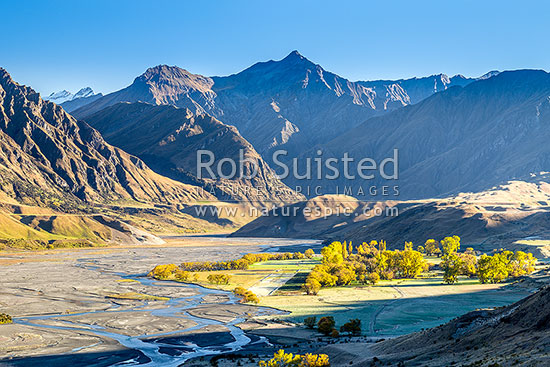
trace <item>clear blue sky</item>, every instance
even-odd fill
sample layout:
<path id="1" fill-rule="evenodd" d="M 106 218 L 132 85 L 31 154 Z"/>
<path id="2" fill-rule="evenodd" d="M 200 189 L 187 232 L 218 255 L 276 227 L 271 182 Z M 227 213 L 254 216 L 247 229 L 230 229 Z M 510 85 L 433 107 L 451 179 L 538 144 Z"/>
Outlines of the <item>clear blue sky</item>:
<path id="1" fill-rule="evenodd" d="M 18 82 L 29 85 L 44 94 L 63 89 L 75 92 L 79 87 L 88 86 L 105 93 L 127 86 L 148 67 L 160 64 L 178 65 L 192 72 L 210 76 L 235 73 L 258 61 L 281 58 L 294 49 L 326 69 L 353 80 L 393 79 L 442 73 L 477 76 L 494 69 L 538 68 L 549 70 L 550 2 L 542 1 L 326 1 L 260 1 L 142 1 L 138 0 L 82 1 L 24 1 L 3 0 L 0 6 L 2 29 L 0 48 L 0 65 L 8 70 Z"/>

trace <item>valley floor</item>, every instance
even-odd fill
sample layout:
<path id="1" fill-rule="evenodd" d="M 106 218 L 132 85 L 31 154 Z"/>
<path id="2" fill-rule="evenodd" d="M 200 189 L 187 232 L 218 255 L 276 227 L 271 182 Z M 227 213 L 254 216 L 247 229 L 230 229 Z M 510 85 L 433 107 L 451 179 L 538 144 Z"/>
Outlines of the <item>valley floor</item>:
<path id="1" fill-rule="evenodd" d="M 104 248 L 54 250 L 38 252 L 0 252 L 0 276 L 3 285 L 0 291 L 0 311 L 12 315 L 14 323 L 0 326 L 0 365 L 28 365 L 53 366 L 70 360 L 72 365 L 110 365 L 118 362 L 135 360 L 142 362 L 151 360 L 160 365 L 179 365 L 187 359 L 240 349 L 253 351 L 263 350 L 267 345 L 264 338 L 245 334 L 237 325 L 250 316 L 279 312 L 241 304 L 230 293 L 191 285 L 153 281 L 145 276 L 159 262 L 168 262 L 217 260 L 240 257 L 245 252 L 259 252 L 268 248 L 301 245 L 304 241 L 278 241 L 247 239 L 226 239 L 222 237 L 204 237 L 198 236 L 181 239 L 168 239 L 168 244 L 155 246 L 124 246 Z"/>
<path id="2" fill-rule="evenodd" d="M 64 249 L 36 252 L 0 252 L 0 278 L 4 281 L 0 293 L 0 310 L 14 317 L 14 324 L 0 325 L 0 366 L 52 366 L 61 364 L 107 366 L 122 362 L 145 364 L 150 361 L 159 366 L 176 366 L 186 361 L 190 365 L 202 365 L 211 356 L 221 353 L 238 352 L 242 354 L 266 355 L 281 347 L 290 351 L 314 351 L 335 340 L 319 341 L 316 333 L 276 319 L 301 322 L 305 316 L 334 315 L 339 325 L 349 319 L 359 317 L 362 321 L 364 336 L 354 341 L 366 342 L 377 338 L 398 335 L 438 325 L 475 308 L 500 306 L 514 302 L 530 293 L 532 289 L 528 282 L 511 285 L 482 285 L 473 280 L 462 280 L 459 285 L 443 285 L 439 277 L 414 280 L 383 282 L 374 287 L 354 286 L 324 289 L 316 296 L 305 296 L 296 290 L 298 275 L 315 265 L 315 260 L 289 261 L 282 267 L 272 262 L 253 265 L 248 273 L 237 276 L 234 280 L 256 291 L 261 298 L 260 307 L 242 304 L 226 290 L 181 283 L 151 280 L 145 276 L 155 265 L 188 261 L 208 261 L 234 259 L 250 252 L 273 251 L 291 252 L 322 247 L 318 241 L 277 239 L 227 238 L 220 236 L 167 237 L 167 244 L 81 249 Z M 251 358 L 240 362 L 256 365 L 258 360 Z"/>

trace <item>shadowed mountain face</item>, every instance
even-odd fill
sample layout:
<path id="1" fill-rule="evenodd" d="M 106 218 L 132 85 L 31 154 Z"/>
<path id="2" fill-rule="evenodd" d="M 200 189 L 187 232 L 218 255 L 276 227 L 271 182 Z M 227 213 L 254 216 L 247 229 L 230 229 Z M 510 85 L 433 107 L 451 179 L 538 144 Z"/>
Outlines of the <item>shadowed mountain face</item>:
<path id="1" fill-rule="evenodd" d="M 103 202 L 114 200 L 132 200 L 169 203 L 189 201 L 193 199 L 203 199 L 209 195 L 199 195 L 194 187 L 176 182 L 161 176 L 151 170 L 139 159 L 106 143 L 100 133 L 85 123 L 77 121 L 62 108 L 53 103 L 42 100 L 39 94 L 30 88 L 16 84 L 4 69 L 0 69 L 0 190 L 12 197 L 25 202 L 48 204 L 70 201 Z"/>
<path id="2" fill-rule="evenodd" d="M 399 180 L 374 179 L 370 181 L 358 179 L 354 180 L 325 180 L 320 183 L 328 193 L 335 191 L 336 187 L 353 186 L 356 193 L 360 185 L 399 185 L 400 199 L 426 198 L 451 194 L 459 192 L 484 190 L 507 180 L 549 170 L 550 164 L 550 111 L 550 75 L 544 71 L 526 70 L 505 72 L 491 78 L 474 82 L 463 88 L 453 88 L 434 95 L 415 105 L 409 106 L 369 120 L 329 142 L 304 152 L 299 158 L 314 157 L 318 148 L 323 150 L 325 159 L 332 157 L 341 158 L 345 152 L 357 162 L 364 157 L 372 157 L 378 162 L 391 155 L 394 149 L 399 149 Z M 316 185 L 319 181 L 299 181 L 303 184 Z M 317 176 L 314 164 L 312 177 Z M 288 181 L 291 186 L 296 182 Z"/>
<path id="3" fill-rule="evenodd" d="M 140 157 L 157 172 L 177 180 L 203 186 L 221 199 L 248 200 L 255 202 L 292 202 L 303 199 L 302 195 L 296 194 L 276 178 L 273 172 L 251 145 L 239 133 L 235 127 L 226 125 L 206 114 L 197 114 L 186 108 L 178 108 L 167 105 L 156 105 L 144 103 L 119 103 L 85 118 L 87 122 L 100 131 L 110 143 Z M 219 177 L 217 168 L 222 158 L 230 158 L 240 166 L 242 152 L 243 162 L 243 178 L 224 179 Z M 216 176 L 211 178 L 204 168 L 199 179 L 197 172 L 197 152 L 202 149 L 210 150 L 216 156 L 212 168 Z M 223 175 L 230 175 L 231 168 L 227 165 L 221 166 Z M 259 170 L 254 178 L 245 178 L 253 176 L 254 166 Z M 204 157 L 202 161 L 208 161 L 209 157 Z"/>
<path id="4" fill-rule="evenodd" d="M 128 87 L 105 96 L 75 111 L 75 115 L 80 118 L 86 117 L 108 106 L 121 102 L 135 102 L 140 101 L 155 104 L 168 104 L 189 109 L 195 113 L 207 113 L 227 124 L 236 126 L 244 137 L 269 161 L 269 151 L 275 148 L 286 148 L 292 157 L 313 144 L 323 143 L 359 124 L 370 117 L 413 103 L 453 85 L 465 85 L 473 80 L 459 76 L 451 78 L 444 75 L 436 75 L 425 78 L 395 81 L 353 82 L 325 70 L 294 51 L 281 61 L 260 62 L 239 73 L 225 77 L 205 77 L 191 73 L 181 68 L 162 65 L 149 69 Z"/>
<path id="5" fill-rule="evenodd" d="M 438 92 L 441 92 L 453 86 L 465 86 L 474 81 L 474 79 L 465 77 L 461 75 L 450 77 L 444 74 L 439 74 L 428 77 L 397 80 L 396 81 L 388 80 L 358 82 L 358 84 L 368 88 L 386 88 L 394 90 L 400 87 L 405 91 L 407 97 L 406 97 L 405 101 L 407 105 L 411 104 L 415 104 L 425 99 Z M 498 71 L 491 71 L 477 79 L 487 79 L 493 76 L 498 75 Z"/>
<path id="6" fill-rule="evenodd" d="M 399 180 L 384 180 L 377 175 L 373 180 L 340 178 L 335 180 L 295 179 L 291 175 L 283 181 L 291 187 L 322 186 L 321 194 L 347 193 L 362 199 L 370 199 L 369 186 L 399 186 L 399 196 L 390 199 L 410 199 L 448 196 L 459 192 L 484 190 L 507 180 L 546 170 L 550 165 L 550 149 L 547 144 L 548 134 L 550 83 L 548 74 L 542 71 L 530 70 L 499 73 L 491 72 L 475 80 L 459 76 L 434 75 L 426 78 L 391 81 L 351 82 L 325 70 L 294 51 L 283 60 L 258 63 L 239 73 L 225 77 L 202 77 L 176 67 L 160 66 L 150 69 L 127 88 L 103 97 L 74 112 L 81 117 L 86 117 L 110 105 L 123 101 L 142 101 L 157 105 L 167 104 L 189 109 L 195 114 L 207 113 L 226 124 L 235 126 L 274 169 L 270 153 L 279 148 L 287 149 L 290 154 L 280 159 L 289 164 L 294 156 L 299 158 L 299 172 L 304 173 L 304 159 L 318 157 L 317 152 L 321 150 L 323 159 L 334 158 L 341 160 L 345 152 L 357 162 L 367 156 L 378 162 L 393 155 L 394 148 L 399 150 Z M 312 177 L 317 177 L 316 165 L 312 164 Z"/>

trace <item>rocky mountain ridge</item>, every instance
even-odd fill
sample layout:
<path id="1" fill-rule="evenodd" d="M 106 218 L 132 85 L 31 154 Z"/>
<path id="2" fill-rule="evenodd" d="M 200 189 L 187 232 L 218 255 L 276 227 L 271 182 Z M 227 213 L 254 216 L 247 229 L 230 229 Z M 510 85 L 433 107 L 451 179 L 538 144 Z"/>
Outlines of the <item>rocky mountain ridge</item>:
<path id="1" fill-rule="evenodd" d="M 31 88 L 17 84 L 4 69 L 0 69 L 0 170 L 2 171 L 0 187 L 5 194 L 22 202 L 50 205 L 60 205 L 65 202 L 104 203 L 119 200 L 129 200 L 166 203 L 186 202 L 211 196 L 206 193 L 200 193 L 192 186 L 179 183 L 166 178 L 152 171 L 140 159 L 106 143 L 100 133 L 85 123 L 76 120 L 62 108 L 51 102 L 45 101 Z"/>
<path id="2" fill-rule="evenodd" d="M 126 88 L 108 95 L 75 111 L 76 117 L 83 118 L 119 102 L 135 102 L 140 101 L 155 104 L 169 104 L 183 108 L 188 108 L 195 113 L 207 113 L 227 124 L 236 126 L 244 137 L 270 162 L 269 152 L 276 148 L 285 148 L 295 155 L 302 149 L 304 144 L 310 145 L 325 142 L 373 116 L 414 103 L 432 94 L 456 85 L 465 85 L 474 80 L 458 76 L 450 78 L 442 74 L 424 78 L 397 81 L 353 82 L 328 71 L 294 51 L 282 60 L 257 63 L 239 73 L 223 77 L 205 77 L 174 66 L 160 65 L 149 69 Z"/>
<path id="3" fill-rule="evenodd" d="M 286 180 L 289 185 L 322 185 L 324 193 L 334 193 L 338 188 L 351 187 L 353 192 L 358 192 L 360 187 L 393 185 L 399 185 L 399 196 L 386 197 L 390 199 L 421 199 L 447 196 L 466 191 L 480 191 L 509 180 L 548 170 L 550 166 L 550 147 L 546 143 L 550 137 L 550 74 L 540 70 L 520 70 L 503 72 L 490 78 L 473 82 L 464 87 L 454 87 L 438 93 L 414 105 L 408 106 L 368 120 L 329 142 L 315 146 L 299 155 L 300 161 L 316 156 L 317 150 L 322 150 L 324 159 L 334 158 L 340 159 L 346 154 L 356 162 L 367 157 L 378 163 L 398 150 L 399 176 L 397 180 L 387 180 L 379 175 L 370 180 L 357 179 L 348 181 L 343 177 L 333 180 Z M 317 177 L 317 170 L 313 164 L 312 177 Z M 375 198 L 365 195 L 359 199 L 370 200 Z"/>

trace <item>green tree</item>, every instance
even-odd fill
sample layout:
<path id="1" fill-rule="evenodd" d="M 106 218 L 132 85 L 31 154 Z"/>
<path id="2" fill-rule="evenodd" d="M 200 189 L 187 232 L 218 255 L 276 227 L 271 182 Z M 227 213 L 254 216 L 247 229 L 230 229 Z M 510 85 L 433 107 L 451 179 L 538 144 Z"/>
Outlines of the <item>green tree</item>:
<path id="1" fill-rule="evenodd" d="M 318 330 L 323 334 L 329 336 L 335 328 L 336 323 L 335 322 L 334 318 L 331 316 L 323 316 L 318 322 Z"/>
<path id="2" fill-rule="evenodd" d="M 360 335 L 361 333 L 361 320 L 359 319 L 352 319 L 340 327 L 340 331 L 354 335 Z"/>

